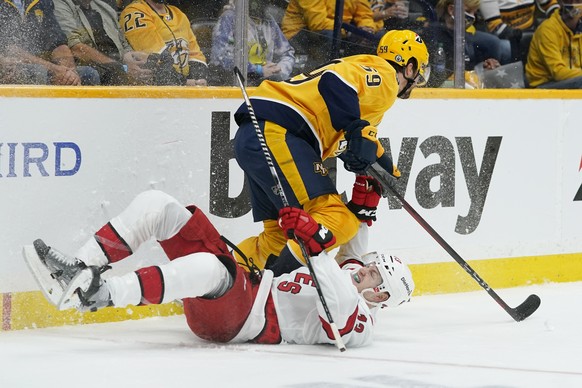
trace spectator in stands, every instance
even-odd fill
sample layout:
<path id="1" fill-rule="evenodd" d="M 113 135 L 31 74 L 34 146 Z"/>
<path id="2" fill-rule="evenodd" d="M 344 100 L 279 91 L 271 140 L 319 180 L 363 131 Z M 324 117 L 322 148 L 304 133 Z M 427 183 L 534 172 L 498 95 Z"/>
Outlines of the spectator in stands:
<path id="1" fill-rule="evenodd" d="M 150 54 L 148 58 L 148 67 L 154 71 L 154 83 L 160 85 L 178 85 L 201 86 L 207 85 L 207 65 L 205 56 L 201 51 L 191 27 L 190 22 L 186 15 L 175 6 L 167 5 L 165 0 L 135 0 L 123 9 L 119 19 L 121 28 L 127 40 L 134 50 L 146 52 Z"/>
<path id="2" fill-rule="evenodd" d="M 431 76 L 428 83 L 429 87 L 438 87 L 453 74 L 454 68 L 454 0 L 439 0 L 436 7 L 438 22 L 430 24 L 427 30 L 423 35 L 427 37 L 426 42 L 430 53 L 431 69 Z M 476 30 L 473 24 L 475 20 L 475 12 L 479 9 L 480 0 L 464 0 L 466 29 L 465 38 L 465 70 L 473 70 L 478 63 L 483 62 L 484 69 L 492 69 L 511 61 L 511 52 L 508 44 L 491 33 Z M 445 61 L 444 66 L 436 62 L 439 45 L 444 51 Z"/>
<path id="3" fill-rule="evenodd" d="M 308 62 L 306 68 L 312 68 L 331 60 L 330 56 L 333 36 L 335 5 L 335 0 L 290 0 L 282 21 L 282 30 L 285 36 L 298 53 L 308 53 Z M 383 30 L 378 32 L 368 0 L 344 0 L 343 23 L 351 24 L 370 34 L 378 34 L 378 40 L 383 34 Z M 346 49 L 345 55 L 374 52 L 378 42 L 366 42 L 353 34 L 349 37 L 345 33 L 343 36 Z"/>
<path id="4" fill-rule="evenodd" d="M 132 51 L 131 47 L 120 30 L 116 11 L 108 4 L 101 0 L 55 0 L 55 16 L 68 39 L 68 44 L 74 56 L 79 63 L 94 67 L 99 73 L 102 85 L 149 84 L 152 80 L 152 70 L 145 68 L 148 53 Z"/>
<path id="5" fill-rule="evenodd" d="M 0 64 L 0 83 L 6 84 L 10 83 L 68 85 L 94 85 L 99 83 L 99 77 L 96 71 L 89 67 L 76 67 L 74 59 L 64 34 L 54 16 L 54 6 L 52 0 L 1 0 L 0 5 L 0 56 L 2 60 Z"/>
<path id="6" fill-rule="evenodd" d="M 526 77 L 530 87 L 549 89 L 582 89 L 582 60 L 581 56 L 582 50 L 582 0 L 563 0 L 562 7 L 559 12 L 555 12 L 537 28 L 533 36 L 526 65 Z"/>
<path id="7" fill-rule="evenodd" d="M 533 32 L 537 26 L 536 15 L 536 4 L 540 10 L 548 16 L 554 11 L 559 8 L 558 0 L 482 0 L 480 7 L 480 11 L 487 25 L 488 31 L 493 33 L 502 39 L 511 41 L 513 60 L 521 60 L 525 62 L 527 58 L 527 53 Z"/>
<path id="8" fill-rule="evenodd" d="M 420 22 L 414 21 L 409 19 L 409 1 L 389 0 L 369 0 L 370 5 L 373 13 L 373 18 L 376 23 L 376 30 L 408 29 L 415 30 L 420 30 L 424 23 L 424 20 Z"/>
<path id="9" fill-rule="evenodd" d="M 279 80 L 287 79 L 292 73 L 295 61 L 294 50 L 285 37 L 273 17 L 265 12 L 268 4 L 267 0 L 249 0 L 249 22 L 247 31 L 248 47 L 249 48 L 248 59 L 247 80 L 249 85 L 256 86 L 264 79 Z M 211 58 L 210 62 L 212 69 L 218 68 L 223 80 L 230 78 L 224 76 L 224 71 L 231 75 L 234 64 L 234 52 L 236 48 L 234 39 L 235 19 L 234 7 L 230 7 L 224 11 L 214 29 Z"/>

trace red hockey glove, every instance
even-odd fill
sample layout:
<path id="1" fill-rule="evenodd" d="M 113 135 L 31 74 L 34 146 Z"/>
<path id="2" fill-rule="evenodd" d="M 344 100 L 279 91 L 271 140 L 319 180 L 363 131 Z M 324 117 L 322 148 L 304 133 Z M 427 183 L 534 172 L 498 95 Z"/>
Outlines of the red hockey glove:
<path id="1" fill-rule="evenodd" d="M 376 212 L 382 193 L 382 188 L 379 182 L 371 176 L 357 176 L 353 188 L 352 197 L 347 206 L 356 216 L 361 222 L 366 222 L 368 226 L 372 225 L 373 221 L 376 221 Z"/>
<path id="2" fill-rule="evenodd" d="M 324 250 L 334 245 L 336 241 L 335 237 L 332 232 L 322 225 L 317 223 L 311 216 L 302 209 L 290 207 L 283 207 L 279 213 L 279 225 L 289 239 L 302 240 L 310 256 L 316 256 Z"/>

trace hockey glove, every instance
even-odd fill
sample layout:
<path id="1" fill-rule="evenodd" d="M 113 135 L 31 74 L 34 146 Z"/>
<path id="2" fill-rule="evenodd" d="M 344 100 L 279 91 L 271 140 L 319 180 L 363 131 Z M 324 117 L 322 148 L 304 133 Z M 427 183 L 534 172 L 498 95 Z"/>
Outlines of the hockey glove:
<path id="1" fill-rule="evenodd" d="M 378 147 L 376 142 L 367 137 L 362 136 L 362 131 L 371 124 L 367 121 L 358 119 L 353 121 L 345 127 L 344 131 L 346 140 L 348 142 L 344 157 L 341 158 L 344 162 L 346 170 L 354 172 L 363 172 L 373 163 L 377 161 L 377 155 L 376 155 Z"/>
<path id="2" fill-rule="evenodd" d="M 279 213 L 279 225 L 289 239 L 302 240 L 310 256 L 316 256 L 324 250 L 334 245 L 336 241 L 336 239 L 332 232 L 322 225 L 317 223 L 311 216 L 302 209 L 290 207 L 283 207 Z"/>
<path id="3" fill-rule="evenodd" d="M 356 216 L 361 222 L 366 222 L 368 226 L 372 225 L 373 221 L 376 221 L 376 210 L 382 194 L 382 188 L 379 182 L 370 176 L 360 176 L 356 176 L 356 180 L 353 187 L 352 197 L 347 206 Z"/>
<path id="4" fill-rule="evenodd" d="M 401 174 L 401 173 L 397 166 L 393 164 L 393 163 L 392 159 L 387 155 L 389 154 L 383 154 L 377 161 L 378 165 L 379 165 L 391 175 L 396 178 L 400 178 Z"/>

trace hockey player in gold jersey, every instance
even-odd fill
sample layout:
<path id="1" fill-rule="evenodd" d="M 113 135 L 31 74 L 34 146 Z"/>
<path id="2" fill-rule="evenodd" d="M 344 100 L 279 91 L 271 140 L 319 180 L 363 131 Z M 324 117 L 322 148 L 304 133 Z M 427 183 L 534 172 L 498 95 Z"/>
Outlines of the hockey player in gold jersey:
<path id="1" fill-rule="evenodd" d="M 206 85 L 207 69 L 207 64 L 205 56 L 201 51 L 187 16 L 175 6 L 167 5 L 165 0 L 135 0 L 125 7 L 120 16 L 119 22 L 127 40 L 134 50 L 152 53 L 150 62 L 156 67 L 155 73 L 159 75 L 161 71 L 169 69 L 171 73 L 162 78 L 158 84 L 182 84 L 194 86 L 201 85 Z M 171 72 L 171 63 L 175 71 Z"/>
<path id="2" fill-rule="evenodd" d="M 363 173 L 375 161 L 397 178 L 401 174 L 377 138 L 377 127 L 386 112 L 398 98 L 408 98 L 415 87 L 425 85 L 430 73 L 428 53 L 424 41 L 414 32 L 406 30 L 394 30 L 386 33 L 379 42 L 376 55 L 360 55 L 333 60 L 329 63 L 283 82 L 264 81 L 251 96 L 251 102 L 290 206 L 302 208 L 312 219 L 302 220 L 313 225 L 313 236 L 302 236 L 310 255 L 323 250 L 329 250 L 350 240 L 356 233 L 360 221 L 370 220 L 364 212 L 355 215 L 344 204 L 322 162 L 329 157 L 339 157 L 350 172 Z M 248 239 L 239 244 L 239 248 L 260 266 L 283 272 L 290 271 L 289 263 L 300 266 L 303 261 L 298 245 L 283 234 L 276 221 L 283 206 L 279 195 L 273 190 L 274 182 L 245 104 L 234 115 L 239 127 L 234 141 L 236 160 L 244 171 L 250 188 L 253 217 L 256 222 L 263 221 L 265 230 L 259 235 Z M 276 268 L 278 264 L 285 263 L 286 268 Z M 298 260 L 288 260 L 289 254 Z M 286 255 L 286 260 L 275 259 Z"/>

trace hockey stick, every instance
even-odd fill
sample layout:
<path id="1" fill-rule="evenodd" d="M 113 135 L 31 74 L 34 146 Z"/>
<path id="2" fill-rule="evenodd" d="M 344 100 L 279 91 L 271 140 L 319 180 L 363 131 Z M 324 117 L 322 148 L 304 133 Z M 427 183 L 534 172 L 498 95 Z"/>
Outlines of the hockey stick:
<path id="1" fill-rule="evenodd" d="M 271 154 L 257 120 L 251 103 L 244 84 L 244 78 L 238 67 L 234 67 L 234 72 L 241 91 L 257 136 L 275 184 L 273 190 L 279 195 L 284 207 L 288 207 L 289 203 L 274 165 Z M 341 352 L 345 351 L 346 349 L 338 329 L 332 317 L 323 294 L 312 265 L 310 259 L 309 255 L 302 240 L 297 238 L 301 251 L 311 275 L 315 287 L 329 323 L 333 334 L 336 345 Z"/>
<path id="2" fill-rule="evenodd" d="M 530 295 L 525 301 L 515 308 L 510 307 L 469 265 L 424 219 L 403 197 L 393 186 L 391 180 L 387 173 L 384 173 L 381 167 L 376 168 L 372 166 L 366 172 L 372 176 L 382 184 L 382 186 L 397 198 L 405 209 L 429 234 L 433 239 L 437 241 L 454 260 L 505 310 L 515 321 L 519 322 L 525 319 L 531 315 L 537 310 L 541 303 L 541 299 L 535 294 Z"/>

